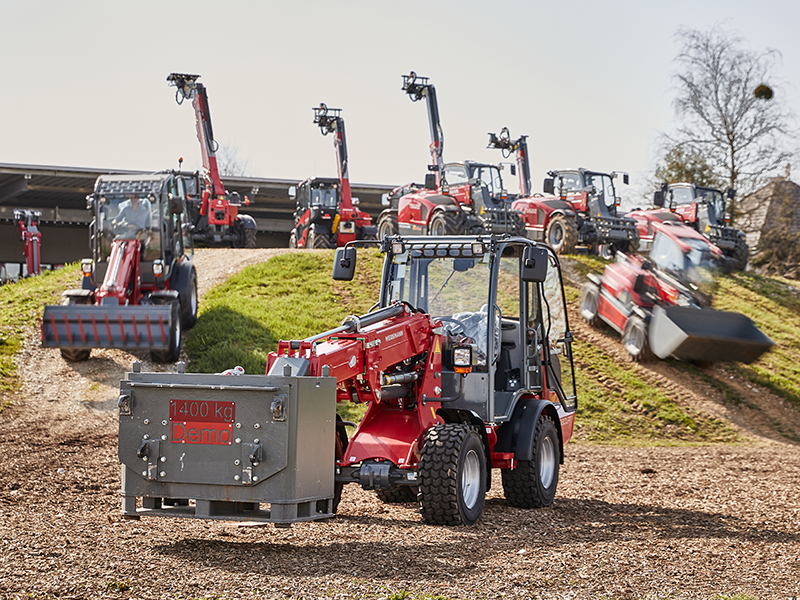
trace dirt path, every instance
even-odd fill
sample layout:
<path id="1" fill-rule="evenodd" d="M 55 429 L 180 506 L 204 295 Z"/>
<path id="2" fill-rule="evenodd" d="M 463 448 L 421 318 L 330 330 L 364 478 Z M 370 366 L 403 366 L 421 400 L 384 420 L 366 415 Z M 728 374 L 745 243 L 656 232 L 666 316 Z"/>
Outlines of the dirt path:
<path id="1" fill-rule="evenodd" d="M 746 406 L 728 406 L 715 389 L 662 363 L 636 367 L 637 374 L 678 400 L 747 426 L 754 443 L 737 446 L 658 448 L 612 448 L 572 443 L 567 449 L 556 501 L 551 508 L 536 511 L 513 509 L 506 505 L 497 473 L 480 523 L 467 529 L 422 526 L 415 505 L 382 505 L 374 493 L 346 486 L 338 517 L 328 523 L 295 525 L 291 529 L 243 528 L 230 523 L 160 519 L 122 520 L 119 516 L 119 467 L 116 455 L 116 404 L 119 380 L 135 358 L 143 362 L 143 369 L 158 369 L 146 355 L 101 350 L 84 364 L 67 364 L 56 351 L 42 349 L 32 340 L 22 352 L 23 389 L 0 419 L 0 598 L 381 598 L 406 590 L 414 598 L 427 594 L 450 598 L 710 598 L 717 594 L 749 594 L 761 599 L 800 596 L 800 451 L 797 446 L 770 440 L 770 427 L 758 424 Z M 199 251 L 197 259 L 201 293 L 242 267 L 281 251 Z M 596 344 L 618 361 L 626 360 L 618 340 L 605 332 L 577 325 L 578 342 Z M 764 394 L 736 378 L 730 381 L 743 393 Z"/>

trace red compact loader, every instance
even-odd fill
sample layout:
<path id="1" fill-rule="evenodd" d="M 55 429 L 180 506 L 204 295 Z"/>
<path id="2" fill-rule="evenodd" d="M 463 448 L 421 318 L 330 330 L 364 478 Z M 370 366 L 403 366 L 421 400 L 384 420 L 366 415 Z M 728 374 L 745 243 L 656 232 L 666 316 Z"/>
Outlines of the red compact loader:
<path id="1" fill-rule="evenodd" d="M 238 248 L 256 248 L 257 229 L 255 220 L 252 216 L 239 213 L 239 206 L 250 204 L 246 196 L 243 202 L 238 192 L 228 193 L 223 185 L 218 168 L 216 156 L 218 145 L 214 138 L 209 107 L 207 90 L 202 83 L 197 82 L 199 75 L 172 73 L 167 77 L 168 85 L 176 87 L 176 102 L 181 105 L 185 99 L 190 99 L 195 112 L 197 135 L 201 149 L 205 186 L 200 199 L 189 198 L 193 241 L 212 244 L 226 243 Z"/>
<path id="2" fill-rule="evenodd" d="M 430 147 L 432 162 L 423 187 L 411 185 L 398 188 L 384 198 L 383 203 L 387 207 L 378 217 L 378 238 L 397 233 L 404 235 L 454 235 L 490 233 L 525 236 L 525 225 L 519 212 L 511 208 L 501 175 L 502 166 L 466 161 L 459 163 L 445 163 L 443 157 L 444 140 L 435 88 L 427 79 L 412 72 L 403 78 L 403 89 L 413 101 L 426 100 L 431 139 Z"/>
<path id="3" fill-rule="evenodd" d="M 350 241 L 376 239 L 377 228 L 373 225 L 370 215 L 357 208 L 358 198 L 352 198 L 348 170 L 348 158 L 344 120 L 341 116 L 341 109 L 328 108 L 324 103 L 314 109 L 314 123 L 318 125 L 323 135 L 333 134 L 337 159 L 338 179 L 322 178 L 310 178 L 289 189 L 289 196 L 298 202 L 294 214 L 295 224 L 290 236 L 289 244 L 290 248 L 326 248 L 341 247 Z"/>
<path id="4" fill-rule="evenodd" d="M 618 262 L 606 266 L 602 277 L 591 275 L 581 291 L 580 309 L 583 319 L 591 325 L 600 319 L 622 334 L 622 343 L 633 360 L 644 361 L 653 356 L 703 362 L 724 361 L 751 363 L 772 347 L 773 342 L 744 315 L 710 309 L 714 287 L 714 277 L 722 257 L 721 251 L 693 229 L 680 224 L 664 223 L 657 228 L 648 259 L 641 256 L 618 254 Z"/>
<path id="5" fill-rule="evenodd" d="M 22 210 L 18 209 L 14 211 L 14 218 L 18 227 L 20 239 L 24 245 L 23 253 L 26 260 L 26 270 L 27 276 L 37 275 L 41 274 L 41 233 L 38 227 L 41 215 L 40 211 L 30 210 Z"/>
<path id="6" fill-rule="evenodd" d="M 178 360 L 183 327 L 192 327 L 196 319 L 198 300 L 196 275 L 192 260 L 193 249 L 186 207 L 184 176 L 173 171 L 148 175 L 110 175 L 98 177 L 93 194 L 87 198 L 87 207 L 95 212 L 91 227 L 92 258 L 82 260 L 83 288 L 64 291 L 62 305 L 45 306 L 42 324 L 42 346 L 60 348 L 62 356 L 69 361 L 87 360 L 93 348 L 145 349 L 150 351 L 155 361 L 172 362 Z"/>
<path id="7" fill-rule="evenodd" d="M 345 483 L 378 491 L 385 500 L 417 499 L 424 522 L 439 525 L 471 525 L 481 517 L 493 467 L 501 470 L 506 501 L 512 506 L 531 509 L 553 503 L 565 446 L 572 435 L 577 404 L 570 332 L 558 258 L 548 247 L 523 238 L 487 236 L 395 237 L 380 242 L 386 256 L 378 302 L 368 314 L 347 317 L 339 327 L 302 340 L 283 340 L 269 356 L 266 375 L 229 376 L 201 374 L 129 373 L 121 384 L 119 454 L 123 467 L 123 513 L 269 521 L 279 524 L 333 517 Z M 333 279 L 352 280 L 356 267 L 356 246 L 374 246 L 375 242 L 352 242 L 335 253 Z M 366 403 L 367 412 L 349 440 L 344 423 L 334 413 L 335 402 Z"/>

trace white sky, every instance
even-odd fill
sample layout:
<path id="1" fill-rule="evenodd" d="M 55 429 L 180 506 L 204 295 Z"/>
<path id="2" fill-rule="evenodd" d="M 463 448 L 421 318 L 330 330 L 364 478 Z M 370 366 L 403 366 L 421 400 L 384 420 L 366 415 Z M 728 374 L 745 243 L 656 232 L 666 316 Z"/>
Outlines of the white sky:
<path id="1" fill-rule="evenodd" d="M 0 75 L 0 162 L 148 170 L 174 168 L 180 155 L 190 170 L 201 166 L 191 105 L 177 106 L 164 78 L 173 71 L 201 74 L 208 91 L 216 141 L 236 148 L 253 176 L 299 178 L 336 175 L 332 137 L 323 138 L 313 122 L 312 108 L 322 102 L 344 110 L 352 182 L 396 184 L 423 180 L 430 157 L 425 103 L 412 103 L 401 89 L 401 75 L 413 70 L 436 85 L 445 139 L 445 160 L 501 161 L 500 151 L 485 149 L 489 133 L 509 126 L 513 137 L 528 134 L 533 186 L 538 191 L 547 169 L 580 167 L 604 171 L 629 171 L 632 185 L 619 191 L 631 198 L 655 166 L 657 133 L 673 128 L 672 83 L 678 46 L 674 34 L 679 25 L 705 30 L 718 23 L 742 36 L 750 49 L 776 48 L 784 55 L 771 85 L 795 113 L 800 105 L 800 3 L 795 0 L 550 1 L 405 0 L 401 2 L 296 0 L 223 2 L 0 0 Z M 508 191 L 517 191 L 517 181 L 505 170 Z"/>

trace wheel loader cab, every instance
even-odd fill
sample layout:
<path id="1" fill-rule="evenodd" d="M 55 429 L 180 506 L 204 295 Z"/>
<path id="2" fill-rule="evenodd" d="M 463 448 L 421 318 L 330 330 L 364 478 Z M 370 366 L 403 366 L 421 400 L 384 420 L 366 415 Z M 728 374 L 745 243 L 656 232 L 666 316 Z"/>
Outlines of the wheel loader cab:
<path id="1" fill-rule="evenodd" d="M 441 323 L 445 338 L 442 361 L 442 396 L 448 399 L 446 407 L 471 411 L 486 422 L 501 422 L 511 418 L 516 401 L 525 394 L 552 394 L 557 404 L 561 399 L 566 407 L 575 400 L 574 380 L 565 304 L 558 263 L 549 250 L 521 242 L 495 242 L 483 244 L 439 242 L 433 237 L 431 243 L 409 244 L 404 252 L 388 256 L 381 305 L 386 306 L 401 301 L 429 314 Z M 536 281 L 526 281 L 526 248 L 536 248 L 539 261 L 546 261 L 546 270 L 540 265 Z M 462 364 L 465 356 L 471 357 L 471 365 Z"/>

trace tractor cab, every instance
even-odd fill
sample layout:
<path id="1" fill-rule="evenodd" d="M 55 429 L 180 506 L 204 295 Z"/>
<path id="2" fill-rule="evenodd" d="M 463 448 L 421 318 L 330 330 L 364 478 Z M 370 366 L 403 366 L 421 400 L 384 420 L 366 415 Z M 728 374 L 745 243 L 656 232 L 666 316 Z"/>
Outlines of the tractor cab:
<path id="1" fill-rule="evenodd" d="M 467 161 L 463 163 L 449 163 L 444 166 L 444 180 L 449 188 L 448 194 L 457 197 L 462 204 L 474 204 L 477 210 L 503 207 L 508 194 L 503 185 L 501 173 L 501 166 Z"/>
<path id="2" fill-rule="evenodd" d="M 474 242 L 431 238 L 431 242 L 392 243 L 388 253 L 380 305 L 386 307 L 403 302 L 441 322 L 445 337 L 442 362 L 441 393 L 450 408 L 472 411 L 487 422 L 502 422 L 510 420 L 517 401 L 527 394 L 542 394 L 568 413 L 575 410 L 574 371 L 566 307 L 557 259 L 549 249 L 518 240 Z M 525 270 L 531 262 L 539 266 L 538 274 Z"/>
<path id="3" fill-rule="evenodd" d="M 171 172 L 150 175 L 102 176 L 96 182 L 94 194 L 88 197 L 87 204 L 95 213 L 91 231 L 92 255 L 94 266 L 93 279 L 97 282 L 102 281 L 111 259 L 116 240 L 136 240 L 141 242 L 139 272 L 142 285 L 155 285 L 170 278 L 173 265 L 183 257 L 194 255 L 187 210 L 187 193 L 184 178 Z"/>
<path id="4" fill-rule="evenodd" d="M 700 231 L 705 231 L 707 227 L 720 226 L 725 226 L 726 214 L 726 207 L 725 196 L 722 191 L 712 188 L 698 186 L 688 183 L 680 183 L 667 185 L 660 193 L 656 193 L 656 203 L 660 200 L 661 205 L 668 203 L 669 209 L 679 215 L 684 222 L 695 224 Z M 728 197 L 733 197 L 732 190 L 728 192 Z"/>
<path id="5" fill-rule="evenodd" d="M 653 266 L 686 291 L 679 297 L 701 306 L 710 306 L 713 294 L 717 287 L 716 278 L 720 271 L 721 251 L 694 230 L 679 225 L 677 226 L 665 226 L 656 235 L 649 256 Z"/>
<path id="6" fill-rule="evenodd" d="M 583 169 L 556 171 L 548 172 L 549 178 L 545 179 L 544 188 L 545 193 L 554 194 L 570 201 L 580 213 L 588 213 L 593 217 L 616 217 L 619 203 L 613 180 L 618 175 L 590 171 Z M 628 182 L 628 176 L 624 173 L 624 182 Z"/>

